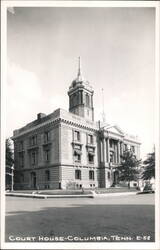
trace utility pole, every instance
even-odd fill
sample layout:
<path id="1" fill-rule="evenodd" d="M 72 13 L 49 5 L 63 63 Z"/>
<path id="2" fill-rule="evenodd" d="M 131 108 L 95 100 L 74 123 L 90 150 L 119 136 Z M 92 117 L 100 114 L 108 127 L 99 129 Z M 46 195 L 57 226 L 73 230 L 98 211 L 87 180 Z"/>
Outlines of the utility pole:
<path id="1" fill-rule="evenodd" d="M 104 108 L 104 98 L 103 87 L 102 90 L 102 120 L 104 124 L 106 122 Z"/>
<path id="2" fill-rule="evenodd" d="M 14 166 L 12 164 L 11 169 L 11 191 L 15 190 L 13 189 L 14 185 Z"/>

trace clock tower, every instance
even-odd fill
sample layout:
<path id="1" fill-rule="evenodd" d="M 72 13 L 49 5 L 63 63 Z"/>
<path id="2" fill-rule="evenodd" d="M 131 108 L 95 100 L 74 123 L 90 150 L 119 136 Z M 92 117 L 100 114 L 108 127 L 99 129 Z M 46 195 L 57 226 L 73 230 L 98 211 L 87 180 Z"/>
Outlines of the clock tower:
<path id="1" fill-rule="evenodd" d="M 91 86 L 88 81 L 84 80 L 81 73 L 80 56 L 79 58 L 78 69 L 78 73 L 76 79 L 72 81 L 71 85 L 69 88 L 68 94 L 69 98 L 69 112 L 73 113 L 82 117 L 83 117 L 88 120 L 94 121 L 94 117 L 93 98 L 93 94 L 94 92 Z"/>

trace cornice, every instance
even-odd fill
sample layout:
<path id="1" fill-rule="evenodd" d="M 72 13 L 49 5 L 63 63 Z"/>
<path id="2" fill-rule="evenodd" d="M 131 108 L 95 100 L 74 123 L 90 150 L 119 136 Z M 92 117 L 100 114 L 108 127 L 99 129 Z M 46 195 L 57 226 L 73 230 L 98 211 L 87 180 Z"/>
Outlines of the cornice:
<path id="1" fill-rule="evenodd" d="M 12 138 L 14 140 L 20 137 L 28 134 L 34 131 L 34 132 L 38 132 L 40 130 L 44 127 L 46 127 L 52 125 L 56 125 L 60 122 L 60 118 L 58 118 L 54 120 L 50 120 L 40 124 L 36 126 L 29 129 L 24 130 L 24 132 L 22 132 L 16 135 L 13 135 Z"/>
<path id="2" fill-rule="evenodd" d="M 133 143 L 135 143 L 141 145 L 141 142 L 135 140 L 130 138 L 125 138 L 124 136 L 124 142 L 127 141 Z"/>
<path id="3" fill-rule="evenodd" d="M 98 127 L 97 129 L 92 127 L 87 126 L 79 123 L 79 124 L 70 120 L 65 119 L 61 118 L 60 120 L 62 123 L 70 125 L 76 127 L 83 129 L 89 130 L 90 131 L 97 132 L 98 131 Z"/>

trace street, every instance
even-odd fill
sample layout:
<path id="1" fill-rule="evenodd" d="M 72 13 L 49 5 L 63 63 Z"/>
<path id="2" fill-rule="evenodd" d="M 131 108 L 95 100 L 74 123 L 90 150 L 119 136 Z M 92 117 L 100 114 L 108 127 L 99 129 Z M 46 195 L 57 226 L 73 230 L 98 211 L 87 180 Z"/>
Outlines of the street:
<path id="1" fill-rule="evenodd" d="M 94 237 L 102 237 L 98 240 L 103 241 L 154 241 L 154 194 L 142 194 L 144 195 L 139 195 L 98 198 L 65 198 L 43 199 L 22 198 L 16 197 L 6 197 L 6 241 L 18 242 L 21 241 L 54 241 L 56 236 L 57 241 L 67 241 L 71 240 L 82 241 L 86 240 L 91 241 L 95 240 Z M 31 237 L 35 237 L 32 240 Z"/>

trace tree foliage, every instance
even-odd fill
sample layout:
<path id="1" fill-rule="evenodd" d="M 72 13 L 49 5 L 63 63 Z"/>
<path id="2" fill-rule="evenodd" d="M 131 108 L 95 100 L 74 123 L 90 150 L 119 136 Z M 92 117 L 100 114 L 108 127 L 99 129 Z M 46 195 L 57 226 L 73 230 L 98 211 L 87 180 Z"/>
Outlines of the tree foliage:
<path id="1" fill-rule="evenodd" d="M 155 152 L 151 152 L 153 153 L 149 153 L 147 156 L 147 159 L 143 162 L 144 168 L 144 170 L 142 174 L 142 179 L 146 180 L 150 180 L 151 178 L 155 178 Z"/>
<path id="2" fill-rule="evenodd" d="M 139 172 L 139 166 L 141 162 L 141 160 L 137 160 L 136 156 L 134 155 L 132 151 L 129 150 L 125 151 L 121 157 L 121 165 L 118 167 L 119 173 L 120 171 L 119 180 L 128 182 L 128 187 L 130 187 L 130 182 L 137 179 Z"/>
<path id="3" fill-rule="evenodd" d="M 11 146 L 11 142 L 9 138 L 7 139 L 6 140 L 6 166 L 10 166 L 11 167 L 13 165 L 14 161 L 13 156 L 13 152 Z"/>

